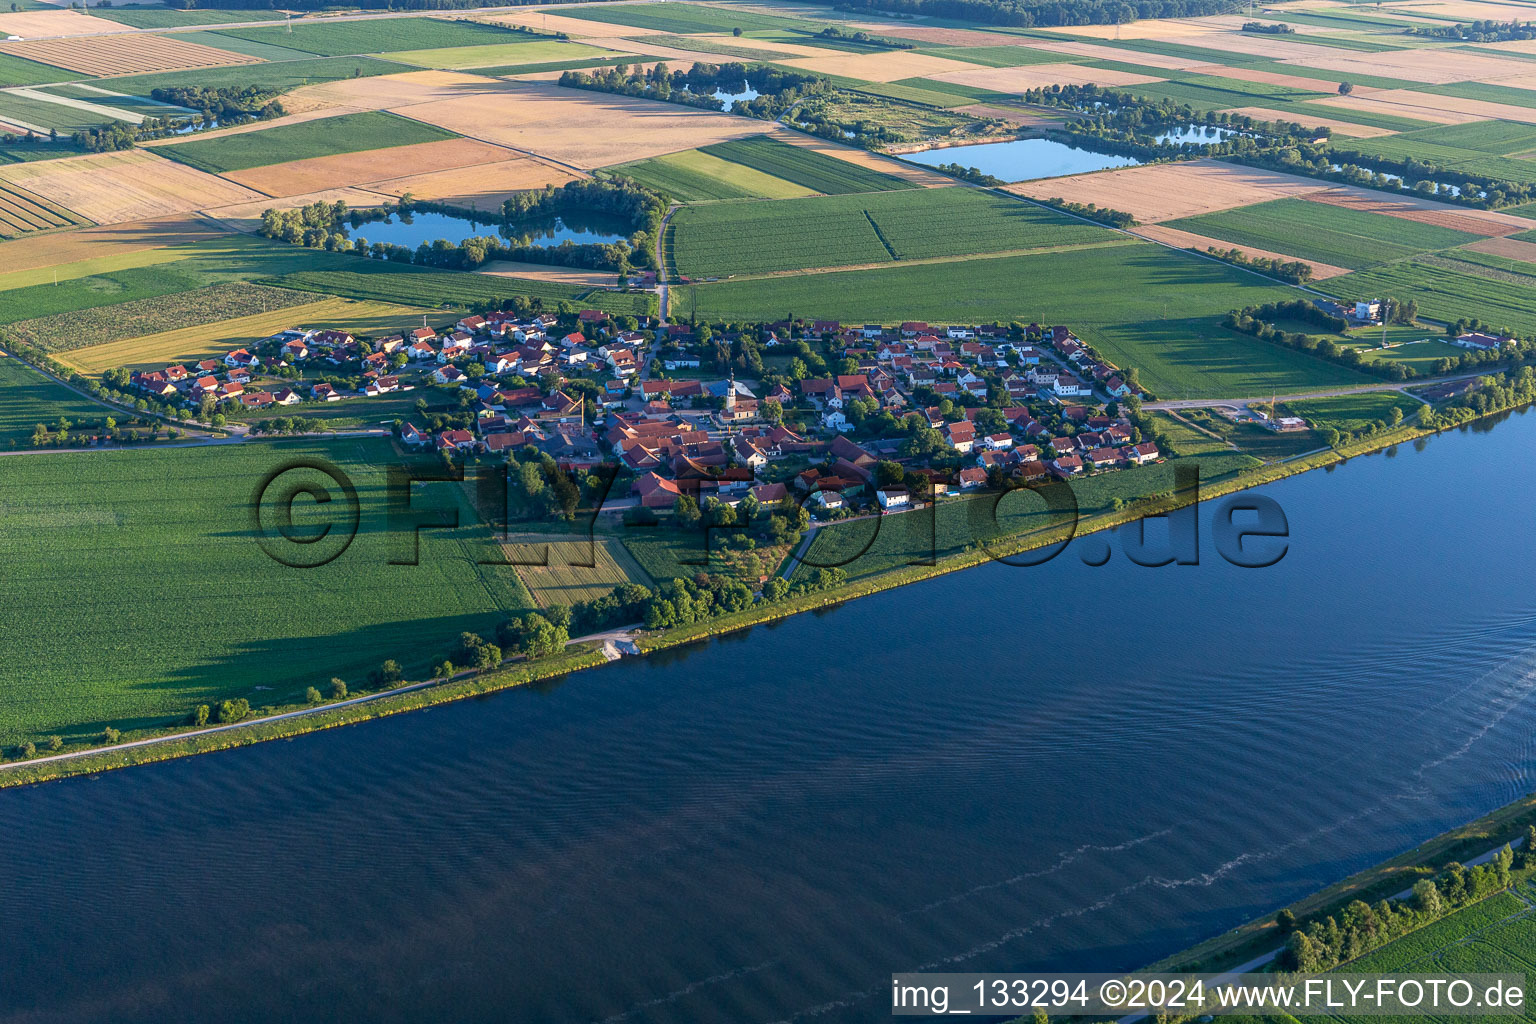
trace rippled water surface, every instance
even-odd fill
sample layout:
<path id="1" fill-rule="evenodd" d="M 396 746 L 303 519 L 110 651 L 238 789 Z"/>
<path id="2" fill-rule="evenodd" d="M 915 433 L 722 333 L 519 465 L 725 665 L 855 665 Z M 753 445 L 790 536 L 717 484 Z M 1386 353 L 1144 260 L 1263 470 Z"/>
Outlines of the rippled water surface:
<path id="1" fill-rule="evenodd" d="M 892 971 L 1129 967 L 1236 924 L 1531 790 L 1536 546 L 1530 534 L 1536 416 L 1526 415 L 1269 486 L 1291 523 L 1291 551 L 1274 569 L 1238 570 L 1216 557 L 1205 522 L 1200 567 L 1136 568 L 1119 553 L 1092 569 L 1074 548 L 1044 567 L 970 570 L 650 660 L 626 661 L 564 682 L 283 742 L 0 794 L 0 880 L 9 914 L 0 936 L 0 1020 L 83 1020 L 846 1021 L 888 1020 L 882 1001 Z"/>

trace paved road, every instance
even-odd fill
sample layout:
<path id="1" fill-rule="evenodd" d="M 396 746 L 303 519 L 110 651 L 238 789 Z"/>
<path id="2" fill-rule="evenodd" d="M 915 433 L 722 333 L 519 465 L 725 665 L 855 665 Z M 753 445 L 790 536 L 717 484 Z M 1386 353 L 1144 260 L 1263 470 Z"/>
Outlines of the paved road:
<path id="1" fill-rule="evenodd" d="M 16 761 L 0 764 L 0 772 L 16 768 L 156 745 L 253 726 L 300 718 L 344 707 L 374 702 L 384 698 L 440 685 L 448 680 L 434 679 L 410 683 L 387 690 L 261 718 L 185 731 L 165 736 L 130 741 L 112 745 L 37 757 L 24 761 Z M 641 623 L 636 625 L 570 639 L 566 645 L 595 641 L 601 641 L 606 649 L 621 642 L 632 642 L 634 632 L 643 627 Z M 472 669 L 455 673 L 452 679 L 458 679 L 473 674 Z M 513 663 L 516 659 L 507 659 L 502 666 Z"/>

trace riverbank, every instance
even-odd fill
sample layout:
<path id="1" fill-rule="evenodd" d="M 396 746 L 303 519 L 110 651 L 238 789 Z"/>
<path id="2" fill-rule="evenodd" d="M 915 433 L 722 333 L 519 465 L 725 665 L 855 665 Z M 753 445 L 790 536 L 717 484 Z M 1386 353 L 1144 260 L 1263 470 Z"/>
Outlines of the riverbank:
<path id="1" fill-rule="evenodd" d="M 1264 958 L 1284 944 L 1274 917 L 1283 909 L 1289 909 L 1299 921 L 1337 914 L 1354 899 L 1372 903 L 1408 890 L 1418 879 L 1436 874 L 1452 861 L 1468 863 L 1508 844 L 1516 845 L 1528 826 L 1536 824 L 1536 794 L 1530 794 L 1469 823 L 1439 835 L 1402 854 L 1350 876 L 1326 888 L 1229 931 L 1149 964 L 1143 970 L 1150 973 L 1219 972 Z"/>
<path id="2" fill-rule="evenodd" d="M 299 705 L 274 708 L 275 714 L 213 731 L 171 727 L 135 735 L 123 743 L 57 757 L 0 763 L 0 789 L 247 745 L 360 722 L 559 676 L 606 663 L 606 658 L 596 648 L 445 682 L 422 681 L 337 704 L 314 707 Z M 969 568 L 994 560 L 1061 543 L 1069 538 L 1109 530 L 1145 517 L 1163 515 L 1201 500 L 1212 499 L 1341 462 L 1438 432 L 1407 424 L 1342 449 L 1319 451 L 1201 484 L 1198 495 L 1180 494 L 1132 503 L 1119 511 L 1084 518 L 1073 526 L 1051 527 L 990 542 L 986 547 L 939 558 L 934 565 L 905 567 L 843 586 L 766 603 L 685 627 L 635 635 L 635 644 L 642 655 L 694 643 Z"/>

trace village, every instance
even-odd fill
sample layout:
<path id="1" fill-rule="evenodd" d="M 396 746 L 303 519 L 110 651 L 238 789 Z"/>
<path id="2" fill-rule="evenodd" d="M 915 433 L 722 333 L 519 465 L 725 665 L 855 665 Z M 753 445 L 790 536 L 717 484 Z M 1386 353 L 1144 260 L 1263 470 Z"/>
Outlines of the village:
<path id="1" fill-rule="evenodd" d="M 615 463 L 625 475 L 613 506 L 671 510 L 680 498 L 803 502 L 822 521 L 866 513 L 899 511 L 948 494 L 1108 472 L 1156 461 L 1164 455 L 1133 421 L 1142 392 L 1134 374 L 1100 358 L 1064 325 L 846 325 L 828 320 L 797 320 L 758 325 L 670 325 L 586 309 L 574 314 L 490 312 L 465 316 L 441 331 L 425 326 L 375 340 L 327 329 L 289 329 L 219 358 L 131 374 L 130 385 L 144 395 L 210 415 L 224 410 L 259 430 L 306 429 L 305 411 L 415 392 L 417 401 L 392 426 L 402 446 L 455 459 L 493 460 L 526 451 L 570 471 Z M 261 411 L 287 414 L 287 419 L 249 419 Z"/>

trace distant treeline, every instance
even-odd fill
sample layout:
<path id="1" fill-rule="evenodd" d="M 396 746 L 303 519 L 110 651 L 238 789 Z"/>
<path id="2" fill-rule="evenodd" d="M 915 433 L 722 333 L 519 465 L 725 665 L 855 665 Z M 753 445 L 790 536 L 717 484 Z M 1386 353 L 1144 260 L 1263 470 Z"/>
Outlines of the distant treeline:
<path id="1" fill-rule="evenodd" d="M 883 11 L 968 20 L 981 23 L 1022 27 L 1128 23 L 1140 19 L 1199 17 L 1230 12 L 1231 4 L 1225 0 L 1075 0 L 1071 4 L 1052 0 L 847 0 L 839 8 L 854 11 Z"/>
<path id="2" fill-rule="evenodd" d="M 714 96 L 715 92 L 743 92 L 748 86 L 760 94 L 755 99 L 735 101 L 730 108 L 733 113 L 769 120 L 778 118 L 806 96 L 831 91 L 831 81 L 816 75 L 783 70 L 765 65 L 695 63 L 689 71 L 671 71 L 664 61 L 645 71 L 638 65 L 619 64 L 589 72 L 565 71 L 558 80 L 561 86 L 634 96 L 717 111 L 724 109 L 725 103 Z"/>
<path id="3" fill-rule="evenodd" d="M 1505 23 L 1489 20 L 1479 20 L 1466 24 L 1459 23 L 1452 25 L 1411 25 L 1406 33 L 1435 38 L 1480 42 L 1494 42 L 1536 39 L 1536 22 L 1526 22 L 1512 21 Z"/>

